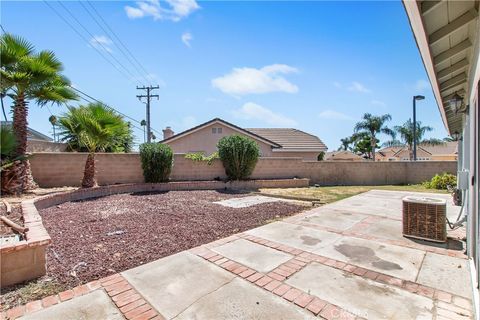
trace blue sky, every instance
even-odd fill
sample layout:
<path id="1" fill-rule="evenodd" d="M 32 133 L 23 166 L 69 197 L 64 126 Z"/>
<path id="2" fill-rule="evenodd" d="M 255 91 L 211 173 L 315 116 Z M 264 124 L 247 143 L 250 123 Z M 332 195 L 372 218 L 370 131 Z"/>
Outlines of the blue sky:
<path id="1" fill-rule="evenodd" d="M 52 49 L 65 65 L 64 73 L 76 87 L 137 120 L 145 119 L 145 107 L 135 96 L 141 93 L 134 88 L 147 81 L 160 85 L 160 99 L 152 103 L 152 127 L 159 131 L 168 125 L 177 133 L 218 116 L 243 127 L 294 127 L 319 136 L 331 150 L 338 148 L 340 139 L 351 134 L 353 126 L 365 112 L 393 115 L 390 126 L 401 124 L 411 117 L 411 101 L 414 94 L 423 94 L 427 99 L 418 103 L 417 119 L 434 128 L 430 136 L 444 138 L 446 134 L 401 1 L 350 2 L 342 1 L 335 2 L 319 1 L 301 2 L 217 1 L 171 0 L 167 2 L 147 1 L 141 2 L 101 1 L 91 3 L 108 25 L 144 68 L 134 68 L 121 52 L 122 46 L 115 36 L 99 27 L 79 2 L 48 2 L 77 29 L 87 41 L 81 38 L 43 2 L 1 2 L 1 25 L 9 32 L 25 37 L 39 49 Z M 57 115 L 65 111 L 65 107 L 52 106 L 40 108 L 32 104 L 30 108 L 29 123 L 32 128 L 48 134 L 52 132 L 48 119 L 50 112 Z M 120 69 L 121 73 L 101 57 L 98 50 Z M 137 142 L 143 142 L 143 133 L 136 129 Z M 68 9 L 85 28 L 76 23 L 64 7 Z M 101 22 L 87 2 L 84 6 Z M 112 56 L 116 58 L 129 72 L 122 69 Z"/>

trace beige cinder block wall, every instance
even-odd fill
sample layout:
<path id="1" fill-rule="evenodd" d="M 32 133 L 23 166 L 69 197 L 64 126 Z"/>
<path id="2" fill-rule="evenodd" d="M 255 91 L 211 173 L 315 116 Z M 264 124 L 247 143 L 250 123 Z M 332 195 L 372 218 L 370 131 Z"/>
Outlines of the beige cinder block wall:
<path id="1" fill-rule="evenodd" d="M 455 174 L 457 169 L 457 163 L 453 161 L 421 161 L 417 162 L 401 161 L 384 162 L 330 161 L 313 162 L 304 161 L 300 158 L 260 157 L 252 176 L 253 179 L 309 178 L 311 183 L 317 183 L 323 185 L 374 185 L 419 183 L 429 179 L 437 173 L 447 172 Z M 71 186 L 80 186 L 86 157 L 86 153 L 36 153 L 30 160 L 34 178 L 41 187 Z M 97 178 L 100 185 L 124 183 L 136 183 L 143 182 L 143 176 L 139 154 L 97 154 L 96 158 Z M 217 178 L 225 179 L 224 169 L 220 161 L 216 161 L 211 165 L 192 161 L 184 158 L 184 155 L 176 154 L 171 179 L 175 181 L 190 180 L 211 180 Z"/>

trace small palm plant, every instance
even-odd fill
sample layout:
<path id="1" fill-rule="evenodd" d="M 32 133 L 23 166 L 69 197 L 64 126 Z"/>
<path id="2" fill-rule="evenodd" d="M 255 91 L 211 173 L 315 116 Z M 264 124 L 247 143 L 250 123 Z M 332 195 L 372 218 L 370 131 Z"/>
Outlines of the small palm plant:
<path id="1" fill-rule="evenodd" d="M 98 186 L 95 175 L 95 152 L 102 152 L 118 144 L 118 139 L 120 134 L 128 124 L 123 119 L 120 115 L 115 114 L 112 110 L 106 108 L 100 104 L 90 104 L 85 106 L 80 106 L 76 108 L 70 106 L 68 112 L 59 118 L 59 126 L 62 131 L 60 133 L 65 141 L 73 141 L 80 148 L 86 150 L 88 154 L 85 165 L 82 187 L 87 188 Z"/>
<path id="2" fill-rule="evenodd" d="M 355 125 L 355 133 L 366 133 L 370 135 L 371 146 L 372 160 L 375 161 L 375 152 L 376 146 L 379 140 L 376 138 L 377 134 L 381 133 L 393 136 L 394 132 L 386 126 L 386 122 L 391 120 L 391 116 L 389 114 L 385 114 L 380 116 L 375 116 L 369 113 L 365 113 L 362 120 Z"/>
<path id="3" fill-rule="evenodd" d="M 13 131 L 16 137 L 17 143 L 15 152 L 17 157 L 25 157 L 27 149 L 27 125 L 28 105 L 29 101 L 33 101 L 38 105 L 42 106 L 49 103 L 63 104 L 71 100 L 76 100 L 77 96 L 71 88 L 69 80 L 60 73 L 64 68 L 53 52 L 47 51 L 35 52 L 33 45 L 24 39 L 10 34 L 5 34 L 0 37 L 0 91 L 14 100 L 13 115 Z M 20 171 L 24 173 L 16 178 L 22 187 L 14 192 L 21 192 L 35 187 L 30 171 L 29 161 L 25 159 L 19 162 Z"/>

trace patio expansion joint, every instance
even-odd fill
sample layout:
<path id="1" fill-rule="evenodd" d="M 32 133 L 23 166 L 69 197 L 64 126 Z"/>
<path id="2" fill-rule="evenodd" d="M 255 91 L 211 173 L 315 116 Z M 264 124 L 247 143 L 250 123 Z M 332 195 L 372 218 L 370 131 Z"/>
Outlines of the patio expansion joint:
<path id="1" fill-rule="evenodd" d="M 230 280 L 217 288 L 211 291 L 206 294 L 201 296 L 195 300 L 183 309 L 177 313 L 174 317 L 170 318 L 171 320 L 175 319 L 180 315 L 186 310 L 199 301 L 223 288 L 225 286 L 229 284 L 234 280 L 236 279 L 235 277 Z"/>

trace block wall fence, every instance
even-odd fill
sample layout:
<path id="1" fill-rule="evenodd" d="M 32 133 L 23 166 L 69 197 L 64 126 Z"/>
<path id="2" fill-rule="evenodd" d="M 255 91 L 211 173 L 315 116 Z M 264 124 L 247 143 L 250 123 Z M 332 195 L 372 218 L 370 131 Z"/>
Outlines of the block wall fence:
<path id="1" fill-rule="evenodd" d="M 456 174 L 457 166 L 456 161 L 425 161 L 411 162 L 407 161 L 375 162 L 304 161 L 300 158 L 280 158 L 261 158 L 253 172 L 252 179 L 265 179 L 308 178 L 311 184 L 330 185 L 368 185 L 409 184 L 418 183 L 430 179 L 437 173 L 446 172 Z M 53 153 L 34 153 L 30 159 L 32 171 L 35 181 L 42 187 L 80 186 L 85 162 L 87 155 L 86 153 L 51 152 Z M 135 153 L 125 154 L 99 153 L 96 157 L 96 166 L 98 183 L 102 185 L 126 183 L 143 183 L 143 178 L 139 154 Z M 212 180 L 216 178 L 226 178 L 222 164 L 218 159 L 212 165 L 187 159 L 181 154 L 176 154 L 174 158 L 174 165 L 171 177 L 172 181 L 201 180 Z"/>

